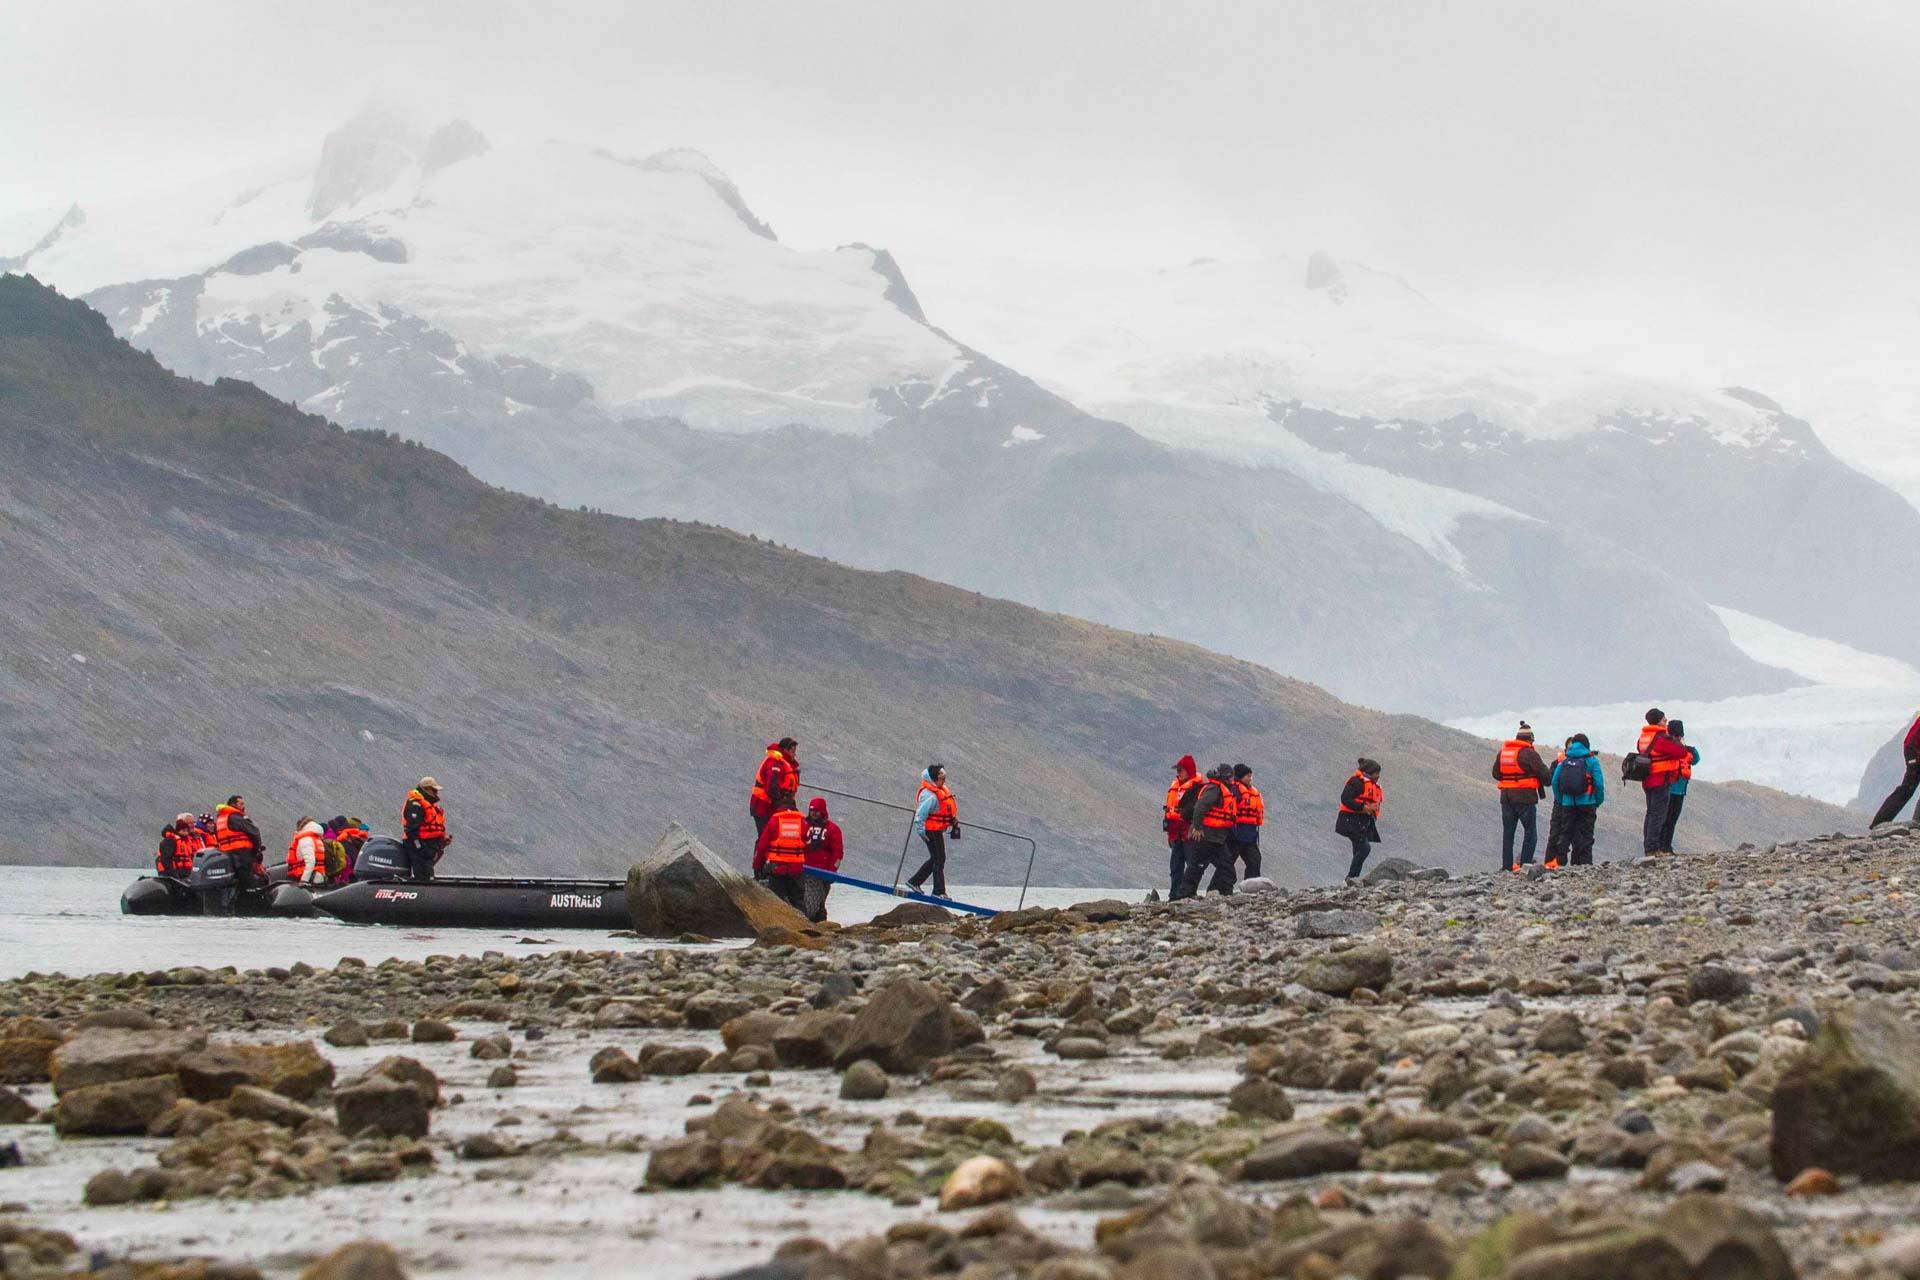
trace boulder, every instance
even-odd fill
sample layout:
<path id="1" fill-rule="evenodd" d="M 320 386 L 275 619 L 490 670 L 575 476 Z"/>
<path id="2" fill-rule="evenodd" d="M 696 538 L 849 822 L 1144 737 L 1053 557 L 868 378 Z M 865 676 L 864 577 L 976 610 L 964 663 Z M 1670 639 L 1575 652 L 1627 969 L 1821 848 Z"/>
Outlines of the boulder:
<path id="1" fill-rule="evenodd" d="M 415 1059 L 400 1055 L 390 1055 L 379 1062 L 366 1073 L 367 1077 L 380 1076 L 413 1086 L 423 1097 L 430 1108 L 440 1106 L 441 1094 L 439 1079 L 433 1071 Z"/>
<path id="2" fill-rule="evenodd" d="M 1305 912 L 1295 917 L 1295 936 L 1304 939 L 1326 939 L 1344 937 L 1372 931 L 1380 925 L 1379 917 L 1370 912 L 1348 909 Z"/>
<path id="3" fill-rule="evenodd" d="M 1752 980 L 1744 973 L 1724 965 L 1704 964 L 1694 968 L 1688 975 L 1687 990 L 1689 1000 L 1695 1002 L 1731 1002 L 1746 997 L 1752 990 Z"/>
<path id="4" fill-rule="evenodd" d="M 1399 881 L 1437 881 L 1449 879 L 1445 868 L 1427 868 L 1403 858 L 1388 857 L 1372 865 L 1362 877 L 1364 883 L 1370 885 Z"/>
<path id="5" fill-rule="evenodd" d="M 1843 1006 L 1825 1019 L 1808 1050 L 1785 1070 L 1772 1093 L 1771 1167 L 1775 1178 L 1783 1182 L 1816 1165 L 1838 1175 L 1855 1174 L 1870 1180 L 1920 1180 L 1920 1030 L 1904 1021 L 1896 1007 L 1880 1001 Z"/>
<path id="6" fill-rule="evenodd" d="M 724 1169 L 725 1159 L 721 1143 L 710 1138 L 697 1136 L 657 1148 L 650 1154 L 645 1177 L 646 1186 L 677 1188 L 693 1187 L 719 1179 Z"/>
<path id="7" fill-rule="evenodd" d="M 369 1241 L 360 1241 L 347 1244 L 322 1257 L 300 1273 L 299 1280 L 407 1280 L 407 1274 L 396 1252 L 386 1244 Z"/>
<path id="8" fill-rule="evenodd" d="M 677 823 L 671 824 L 653 851 L 629 870 L 626 894 L 635 932 L 648 937 L 676 937 L 686 932 L 712 937 L 753 938 L 775 925 L 801 932 L 809 926 L 804 916 L 751 879 L 726 864 Z"/>
<path id="9" fill-rule="evenodd" d="M 297 1101 L 307 1101 L 334 1082 L 335 1069 L 310 1040 L 281 1044 L 259 1045 L 215 1045 L 181 1057 L 176 1068 L 184 1095 L 200 1102 L 215 1101 L 228 1096 L 236 1087 L 249 1086 L 267 1089 Z"/>
<path id="10" fill-rule="evenodd" d="M 384 1075 L 372 1075 L 357 1083 L 337 1091 L 334 1096 L 337 1124 L 344 1134 L 354 1136 L 369 1128 L 387 1136 L 425 1137 L 430 1127 L 430 1112 L 426 1097 L 415 1086 Z"/>
<path id="11" fill-rule="evenodd" d="M 39 1113 L 40 1109 L 12 1088 L 0 1085 L 0 1124 L 10 1125 L 28 1123 Z"/>
<path id="12" fill-rule="evenodd" d="M 60 1046 L 51 1056 L 50 1071 L 56 1094 L 117 1081 L 174 1075 L 182 1058 L 204 1048 L 208 1042 L 205 1031 L 134 1030 L 115 1028 L 97 1028 L 83 1032 Z"/>
<path id="13" fill-rule="evenodd" d="M 826 1068 L 832 1066 L 855 1019 L 845 1014 L 830 1010 L 811 1010 L 787 1020 L 773 1038 L 772 1047 L 780 1065 L 791 1068 Z"/>
<path id="14" fill-rule="evenodd" d="M 167 1074 L 130 1079 L 113 1079 L 103 1083 L 67 1088 L 60 1096 L 53 1113 L 56 1131 L 63 1135 L 111 1135 L 144 1134 L 150 1124 L 178 1102 L 180 1095 L 175 1078 Z"/>
<path id="15" fill-rule="evenodd" d="M 868 923 L 874 927 L 891 928 L 943 924 L 953 919 L 953 914 L 937 905 L 912 901 L 905 901 L 873 917 Z"/>
<path id="16" fill-rule="evenodd" d="M 995 1157 L 982 1155 L 964 1161 L 946 1178 L 939 1195 L 939 1206 L 942 1211 L 964 1210 L 1014 1198 L 1021 1192 L 1022 1182 L 1019 1172 L 1005 1161 Z"/>
<path id="17" fill-rule="evenodd" d="M 1357 1141 L 1338 1131 L 1323 1129 L 1310 1129 L 1286 1135 L 1260 1147 L 1246 1158 L 1242 1166 L 1241 1180 L 1254 1181 L 1282 1180 L 1357 1170 L 1360 1164 L 1362 1149 Z"/>
<path id="18" fill-rule="evenodd" d="M 10 1034 L 0 1035 L 0 1084 L 18 1084 L 43 1082 L 49 1079 L 52 1056 L 64 1041 L 55 1027 L 35 1019 L 18 1019 L 7 1029 Z"/>
<path id="19" fill-rule="evenodd" d="M 1362 987 L 1378 991 L 1390 981 L 1393 970 L 1392 956 L 1382 947 L 1366 946 L 1309 957 L 1299 968 L 1294 981 L 1310 990 L 1330 995 L 1345 996 Z"/>
<path id="20" fill-rule="evenodd" d="M 886 1074 L 878 1065 L 868 1060 L 863 1059 L 848 1066 L 843 1074 L 839 1096 L 845 1100 L 867 1101 L 884 1099 L 889 1093 L 890 1083 Z"/>
<path id="21" fill-rule="evenodd" d="M 1746 1280 L 1795 1280 L 1797 1271 L 1766 1220 L 1721 1196 L 1709 1194 L 1682 1195 L 1660 1217 L 1657 1223 L 1661 1236 L 1678 1250 L 1693 1268 L 1692 1275 L 1704 1277 L 1739 1276 Z"/>
<path id="22" fill-rule="evenodd" d="M 1076 904 L 1068 909 L 1073 913 L 1079 915 L 1091 923 L 1102 923 L 1129 920 L 1132 914 L 1130 904 L 1118 899 L 1109 898 Z"/>
<path id="23" fill-rule="evenodd" d="M 833 1062 L 842 1069 L 859 1060 L 868 1059 L 888 1072 L 914 1072 L 931 1059 L 950 1053 L 955 1046 L 955 1031 L 949 1001 L 929 984 L 913 979 L 899 979 L 878 991 L 857 1015 Z"/>
<path id="24" fill-rule="evenodd" d="M 1624 1226 L 1572 1241 L 1528 1250 L 1504 1271 L 1504 1280 L 1628 1280 L 1690 1280 L 1696 1274 L 1680 1250 L 1651 1225 Z"/>
<path id="25" fill-rule="evenodd" d="M 1281 892 L 1280 887 L 1270 878 L 1259 876 L 1239 880 L 1234 887 L 1233 893 L 1247 895 L 1272 894 Z"/>
<path id="26" fill-rule="evenodd" d="M 295 1130 L 315 1116 L 314 1112 L 281 1094 L 264 1088 L 243 1084 L 233 1089 L 226 1101 L 226 1110 L 235 1117 L 258 1120 Z"/>

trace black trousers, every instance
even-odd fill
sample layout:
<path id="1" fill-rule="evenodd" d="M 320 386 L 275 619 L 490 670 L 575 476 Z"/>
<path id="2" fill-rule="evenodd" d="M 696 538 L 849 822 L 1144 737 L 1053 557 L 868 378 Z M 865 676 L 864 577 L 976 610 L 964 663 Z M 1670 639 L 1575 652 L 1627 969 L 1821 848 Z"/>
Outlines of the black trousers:
<path id="1" fill-rule="evenodd" d="M 1170 883 L 1169 898 L 1178 897 L 1184 875 L 1190 842 L 1182 840 L 1169 842 L 1169 871 Z"/>
<path id="2" fill-rule="evenodd" d="M 943 897 L 948 896 L 945 875 L 945 838 L 943 832 L 922 831 L 921 835 L 928 851 L 928 858 L 909 880 L 909 886 L 917 892 L 930 874 L 933 882 L 933 895 Z"/>
<path id="3" fill-rule="evenodd" d="M 1503 801 L 1501 805 L 1503 832 L 1502 855 L 1502 870 L 1509 870 L 1515 865 L 1513 849 L 1517 828 L 1525 830 L 1519 865 L 1532 864 L 1538 841 L 1537 804 L 1508 804 Z"/>
<path id="4" fill-rule="evenodd" d="M 1566 828 L 1566 816 L 1571 807 L 1560 804 L 1556 801 L 1551 810 L 1544 860 L 1548 866 L 1564 863 L 1568 840 L 1568 834 Z"/>
<path id="5" fill-rule="evenodd" d="M 1556 805 L 1551 818 L 1546 860 L 1550 864 L 1556 862 L 1566 865 L 1591 865 L 1598 813 L 1597 806 Z"/>
<path id="6" fill-rule="evenodd" d="M 1906 760 L 1905 772 L 1901 781 L 1883 802 L 1873 819 L 1872 825 L 1877 826 L 1896 820 L 1907 804 L 1920 789 L 1920 758 Z"/>
<path id="7" fill-rule="evenodd" d="M 407 851 L 410 878 L 417 881 L 431 881 L 434 877 L 436 864 L 444 853 L 447 842 L 443 839 L 433 839 L 407 843 Z"/>
<path id="8" fill-rule="evenodd" d="M 1357 879 L 1361 876 L 1364 865 L 1370 854 L 1372 842 L 1360 835 L 1349 835 L 1352 848 L 1352 857 L 1346 878 L 1350 880 Z"/>
<path id="9" fill-rule="evenodd" d="M 1673 798 L 1666 787 L 1662 785 L 1645 791 L 1646 803 L 1646 813 L 1643 829 L 1643 853 L 1648 855 L 1667 850 L 1666 841 L 1669 835 L 1668 816 Z"/>
<path id="10" fill-rule="evenodd" d="M 1176 896 L 1182 898 L 1198 896 L 1200 882 L 1210 866 L 1213 870 L 1213 875 L 1208 885 L 1208 892 L 1231 895 L 1235 882 L 1235 860 L 1231 844 L 1195 841 L 1189 844 L 1186 863 L 1180 890 Z"/>
<path id="11" fill-rule="evenodd" d="M 1675 831 L 1686 802 L 1686 794 L 1669 794 L 1669 804 L 1663 827 L 1661 849 L 1671 852 L 1674 848 Z"/>
<path id="12" fill-rule="evenodd" d="M 1260 846 L 1256 835 L 1255 839 L 1243 841 L 1230 841 L 1228 847 L 1234 857 L 1238 859 L 1242 869 L 1240 878 L 1253 878 L 1261 875 L 1262 859 Z"/>
<path id="13" fill-rule="evenodd" d="M 802 874 L 770 874 L 765 882 L 768 888 L 777 896 L 804 915 L 806 911 L 803 881 L 807 878 Z"/>

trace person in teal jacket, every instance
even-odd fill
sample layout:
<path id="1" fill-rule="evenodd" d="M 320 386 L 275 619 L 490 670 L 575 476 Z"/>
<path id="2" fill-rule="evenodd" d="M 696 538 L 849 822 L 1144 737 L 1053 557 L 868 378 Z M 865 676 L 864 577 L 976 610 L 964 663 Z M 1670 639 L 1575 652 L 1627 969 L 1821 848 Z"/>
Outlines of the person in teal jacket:
<path id="1" fill-rule="evenodd" d="M 1592 751 L 1587 734 L 1576 734 L 1568 742 L 1561 758 L 1554 765 L 1549 786 L 1555 806 L 1546 859 L 1547 864 L 1591 865 L 1598 810 L 1605 800 L 1605 776 L 1600 760 Z"/>
<path id="2" fill-rule="evenodd" d="M 1674 741 L 1685 745 L 1690 757 L 1689 763 L 1669 786 L 1669 809 L 1664 823 L 1662 849 L 1672 852 L 1675 832 L 1685 801 L 1693 767 L 1697 766 L 1701 758 L 1700 750 L 1684 742 L 1684 723 L 1677 721 L 1668 721 L 1668 734 Z"/>

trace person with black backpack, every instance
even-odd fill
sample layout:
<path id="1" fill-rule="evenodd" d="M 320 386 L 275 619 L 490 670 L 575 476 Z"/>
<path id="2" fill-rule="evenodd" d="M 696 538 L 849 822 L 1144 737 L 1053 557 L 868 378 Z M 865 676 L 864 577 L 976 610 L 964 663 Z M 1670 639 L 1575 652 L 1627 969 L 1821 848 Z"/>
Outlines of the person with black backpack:
<path id="1" fill-rule="evenodd" d="M 1552 770 L 1550 785 L 1555 807 L 1550 827 L 1546 864 L 1591 865 L 1598 809 L 1606 801 L 1604 775 L 1586 734 L 1576 734 L 1568 741 L 1563 755 Z"/>

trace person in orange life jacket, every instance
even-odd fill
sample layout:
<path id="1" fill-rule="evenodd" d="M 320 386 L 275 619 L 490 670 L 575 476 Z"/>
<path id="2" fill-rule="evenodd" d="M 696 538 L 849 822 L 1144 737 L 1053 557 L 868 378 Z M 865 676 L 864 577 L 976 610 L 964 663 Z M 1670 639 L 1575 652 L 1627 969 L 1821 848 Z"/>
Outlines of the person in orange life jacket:
<path id="1" fill-rule="evenodd" d="M 1920 714 L 1917 714 L 1906 733 L 1903 743 L 1904 774 L 1902 779 L 1888 795 L 1874 815 L 1871 825 L 1876 827 L 1896 820 L 1906 805 L 1920 789 Z"/>
<path id="2" fill-rule="evenodd" d="M 156 871 L 159 875 L 184 879 L 191 873 L 194 857 L 207 843 L 196 825 L 192 813 L 182 813 L 162 831 L 155 861 Z"/>
<path id="3" fill-rule="evenodd" d="M 1534 745 L 1534 730 L 1522 720 L 1513 738 L 1504 743 L 1495 757 L 1491 773 L 1499 788 L 1502 819 L 1502 871 L 1516 870 L 1513 847 L 1517 829 L 1525 831 L 1519 866 L 1531 864 L 1538 842 L 1537 809 L 1542 791 L 1550 784 L 1551 774 Z"/>
<path id="4" fill-rule="evenodd" d="M 433 777 L 423 777 L 407 795 L 403 808 L 403 841 L 410 865 L 410 877 L 415 880 L 432 880 L 438 862 L 451 842 L 446 825 L 446 818 L 439 785 Z"/>
<path id="5" fill-rule="evenodd" d="M 770 815 L 756 841 L 753 864 L 755 877 L 796 910 L 804 914 L 805 906 L 803 884 L 807 850 L 806 819 L 787 801 Z"/>
<path id="6" fill-rule="evenodd" d="M 1671 807 L 1671 785 L 1680 775 L 1682 762 L 1692 763 L 1687 749 L 1669 736 L 1666 715 L 1655 707 L 1649 710 L 1636 747 L 1637 754 L 1647 757 L 1650 762 L 1646 778 L 1641 782 L 1647 805 L 1643 827 L 1643 855 L 1652 856 L 1665 851 L 1666 819 Z"/>
<path id="7" fill-rule="evenodd" d="M 784 737 L 777 742 L 770 744 L 756 774 L 750 798 L 749 810 L 758 834 L 775 811 L 795 804 L 799 782 L 799 769 L 797 761 L 797 741 L 791 737 Z"/>
<path id="8" fill-rule="evenodd" d="M 289 881 L 305 884 L 325 884 L 329 878 L 326 866 L 326 844 L 323 826 L 309 816 L 304 816 L 298 820 L 288 848 L 286 860 L 287 877 Z"/>
<path id="9" fill-rule="evenodd" d="M 1356 769 L 1343 788 L 1335 828 L 1336 833 L 1348 837 L 1352 848 L 1352 856 L 1346 879 L 1350 881 L 1359 879 L 1373 844 L 1381 842 L 1377 819 L 1383 805 L 1384 793 L 1379 781 L 1382 769 L 1378 762 L 1362 756 L 1357 760 Z"/>
<path id="10" fill-rule="evenodd" d="M 934 762 L 923 773 L 917 797 L 914 824 L 928 851 L 927 861 L 909 878 L 908 887 L 918 893 L 928 877 L 932 876 L 932 896 L 945 898 L 947 894 L 945 875 L 945 842 L 948 836 L 959 841 L 961 833 L 957 818 L 957 805 L 946 783 L 946 772 L 943 765 Z"/>
<path id="11" fill-rule="evenodd" d="M 1662 834 L 1661 849 L 1669 853 L 1673 852 L 1675 831 L 1684 806 L 1694 767 L 1700 761 L 1700 751 L 1685 742 L 1684 723 L 1678 720 L 1669 720 L 1667 726 L 1667 737 L 1673 743 L 1684 747 L 1689 757 L 1677 763 L 1673 779 L 1668 787 L 1669 801 Z"/>
<path id="12" fill-rule="evenodd" d="M 1238 806 L 1230 765 L 1220 764 L 1210 771 L 1194 798 L 1186 865 L 1177 899 L 1198 897 L 1200 881 L 1210 867 L 1214 870 L 1207 891 L 1219 894 L 1232 894 L 1235 882 L 1235 864 L 1228 838 L 1237 822 Z"/>
<path id="13" fill-rule="evenodd" d="M 1163 809 L 1163 826 L 1169 847 L 1169 897 L 1177 896 L 1183 879 L 1190 837 L 1190 826 L 1185 810 L 1191 810 L 1190 802 L 1183 806 L 1192 790 L 1201 784 L 1195 758 L 1186 754 L 1174 764 L 1172 780 L 1168 788 Z"/>
<path id="14" fill-rule="evenodd" d="M 807 815 L 807 831 L 806 866 L 830 872 L 837 872 L 844 857 L 843 833 L 840 826 L 829 817 L 827 803 L 824 797 L 816 796 L 810 799 Z M 819 876 L 805 875 L 803 881 L 805 912 L 809 920 L 817 923 L 826 919 L 825 903 L 832 884 Z"/>
<path id="15" fill-rule="evenodd" d="M 1252 780 L 1252 770 L 1246 763 L 1239 763 L 1232 768 L 1232 783 L 1236 792 L 1236 824 L 1228 834 L 1229 852 L 1241 862 L 1242 878 L 1258 877 L 1261 873 L 1260 831 L 1264 823 L 1264 799 Z"/>
<path id="16" fill-rule="evenodd" d="M 238 887 L 265 884 L 264 842 L 258 828 L 247 815 L 244 798 L 235 794 L 215 809 L 213 846 L 232 858 Z"/>
<path id="17" fill-rule="evenodd" d="M 1575 734 L 1554 766 L 1550 783 L 1554 806 L 1545 865 L 1591 865 L 1598 809 L 1605 802 L 1605 780 L 1599 759 L 1592 751 L 1587 734 Z"/>
<path id="18" fill-rule="evenodd" d="M 352 881 L 354 868 L 360 850 L 371 834 L 366 824 L 361 818 L 342 815 L 336 817 L 327 824 L 326 830 L 329 840 L 338 842 L 342 850 L 343 864 L 337 877 L 342 884 Z"/>

